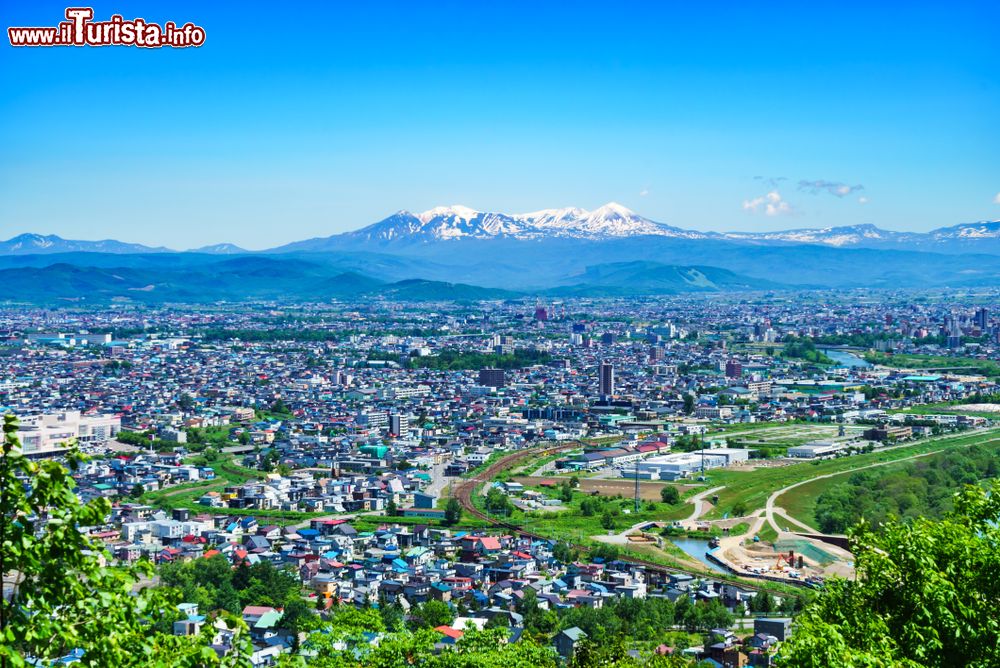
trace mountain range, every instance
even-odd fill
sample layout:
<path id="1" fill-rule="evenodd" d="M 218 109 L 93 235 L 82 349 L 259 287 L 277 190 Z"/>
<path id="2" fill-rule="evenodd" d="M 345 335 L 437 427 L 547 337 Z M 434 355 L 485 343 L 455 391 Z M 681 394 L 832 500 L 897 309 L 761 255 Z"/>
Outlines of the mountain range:
<path id="1" fill-rule="evenodd" d="M 347 247 L 368 246 L 387 247 L 453 241 L 503 239 L 526 240 L 574 239 L 592 241 L 604 241 L 646 236 L 687 240 L 711 240 L 760 245 L 791 244 L 813 244 L 841 248 L 883 248 L 957 253 L 980 252 L 1000 254 L 1000 221 L 982 221 L 939 228 L 926 233 L 889 231 L 871 224 L 765 232 L 707 232 L 684 229 L 648 219 L 619 204 L 612 202 L 591 211 L 579 208 L 548 209 L 520 214 L 478 211 L 461 205 L 435 207 L 420 214 L 402 210 L 378 222 L 354 231 L 295 242 L 260 252 L 267 253 L 300 252 L 319 252 Z M 67 240 L 57 236 L 26 233 L 0 243 L 0 255 L 76 252 L 120 253 L 148 253 L 175 252 L 163 247 L 152 247 L 112 240 L 92 241 Z M 230 255 L 250 252 L 230 243 L 222 243 L 187 251 Z"/>
<path id="2" fill-rule="evenodd" d="M 403 300 L 515 298 L 526 295 L 565 296 L 621 296 L 733 291 L 832 288 L 907 288 L 1000 286 L 1000 220 L 962 224 L 922 233 L 892 232 L 868 225 L 758 233 L 694 231 L 654 221 L 611 202 L 592 211 L 577 208 L 549 209 L 522 214 L 483 212 L 460 206 L 437 207 L 418 214 L 400 211 L 379 222 L 354 231 L 300 241 L 264 251 L 250 252 L 227 242 L 182 252 L 112 240 L 75 242 L 52 235 L 22 234 L 0 244 L 0 299 L 61 303 L 68 300 L 162 302 L 274 299 L 316 300 L 357 296 Z"/>

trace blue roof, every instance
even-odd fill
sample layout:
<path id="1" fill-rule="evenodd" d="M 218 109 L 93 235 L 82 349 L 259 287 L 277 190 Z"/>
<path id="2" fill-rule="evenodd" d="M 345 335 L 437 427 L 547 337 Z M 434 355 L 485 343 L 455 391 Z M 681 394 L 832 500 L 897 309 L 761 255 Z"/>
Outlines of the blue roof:
<path id="1" fill-rule="evenodd" d="M 314 537 L 319 535 L 319 531 L 314 529 L 300 529 L 296 532 L 303 537 Z"/>

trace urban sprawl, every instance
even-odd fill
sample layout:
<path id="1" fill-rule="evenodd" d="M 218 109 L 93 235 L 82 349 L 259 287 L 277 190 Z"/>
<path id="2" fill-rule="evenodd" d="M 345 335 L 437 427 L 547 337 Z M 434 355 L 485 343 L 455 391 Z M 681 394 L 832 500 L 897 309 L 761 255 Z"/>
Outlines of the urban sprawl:
<path id="1" fill-rule="evenodd" d="M 348 606 L 396 610 L 402 619 L 433 629 L 440 652 L 476 630 L 502 627 L 514 644 L 528 631 L 567 659 L 597 633 L 595 611 L 638 600 L 671 605 L 673 623 L 648 632 L 627 649 L 636 655 L 674 655 L 730 666 L 769 666 L 790 634 L 803 599 L 833 577 L 853 577 L 853 557 L 843 532 L 815 522 L 808 490 L 823 478 L 990 441 L 1000 404 L 1000 321 L 996 294 L 856 292 L 681 297 L 402 303 L 390 301 L 151 307 L 0 308 L 0 413 L 14 415 L 22 451 L 28 458 L 65 460 L 73 447 L 87 456 L 72 473 L 80 500 L 107 498 L 113 510 L 102 524 L 78 528 L 105 545 L 110 563 L 153 562 L 159 581 L 183 588 L 184 573 L 221 560 L 234 574 L 248 568 L 279 570 L 295 581 L 291 600 L 241 599 L 236 611 L 248 628 L 256 667 L 309 650 L 309 628 L 287 611 L 303 602 L 321 620 Z M 207 599 L 183 601 L 170 628 L 176 635 L 195 635 L 216 623 Z M 220 623 L 212 647 L 222 657 L 232 650 L 232 633 Z"/>

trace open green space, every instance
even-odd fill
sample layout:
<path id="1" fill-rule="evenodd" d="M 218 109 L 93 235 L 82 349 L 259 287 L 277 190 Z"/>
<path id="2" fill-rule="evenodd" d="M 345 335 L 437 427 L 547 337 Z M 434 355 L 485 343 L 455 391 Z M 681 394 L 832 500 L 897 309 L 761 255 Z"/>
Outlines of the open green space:
<path id="1" fill-rule="evenodd" d="M 953 447 L 962 447 L 984 442 L 1000 441 L 1000 429 L 986 430 L 930 439 L 909 445 L 894 447 L 870 453 L 841 458 L 751 470 L 733 470 L 721 469 L 708 471 L 708 486 L 726 485 L 719 493 L 719 504 L 705 516 L 709 519 L 717 519 L 728 513 L 732 513 L 735 506 L 742 504 L 748 512 L 765 506 L 768 496 L 775 491 L 789 485 L 821 475 L 849 471 L 873 464 L 889 462 Z"/>
<path id="2" fill-rule="evenodd" d="M 895 354 L 891 355 L 875 352 L 869 352 L 864 355 L 866 361 L 884 366 L 933 371 L 950 371 L 994 377 L 1000 376 L 1000 363 L 991 360 L 968 357 L 960 357 L 933 355 L 911 354 Z"/>
<path id="3" fill-rule="evenodd" d="M 905 408 L 892 410 L 891 413 L 898 413 L 918 415 L 928 415 L 947 414 L 964 415 L 977 417 L 981 417 L 989 419 L 1000 420 L 1000 413 L 984 411 L 978 411 L 971 409 L 969 404 L 953 402 L 940 402 Z"/>

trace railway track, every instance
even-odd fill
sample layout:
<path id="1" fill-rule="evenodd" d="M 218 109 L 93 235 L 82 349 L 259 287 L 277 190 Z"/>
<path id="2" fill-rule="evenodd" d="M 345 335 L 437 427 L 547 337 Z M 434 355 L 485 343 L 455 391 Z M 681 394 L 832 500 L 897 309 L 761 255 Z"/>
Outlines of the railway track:
<path id="1" fill-rule="evenodd" d="M 585 446 L 581 440 L 545 448 L 536 448 L 515 452 L 500 458 L 474 477 L 465 479 L 455 487 L 453 493 L 465 512 L 494 526 L 506 529 L 520 535 L 539 540 L 551 540 L 552 537 L 526 530 L 517 524 L 492 517 L 478 509 L 473 502 L 473 496 L 478 486 L 490 482 L 503 471 L 510 470 L 523 460 L 532 457 L 542 457 Z M 647 570 L 665 574 L 683 574 L 703 579 L 707 574 L 668 566 L 655 562 L 631 556 L 620 556 L 618 560 L 643 567 Z M 752 591 L 770 590 L 766 585 L 751 584 L 720 573 L 712 575 L 711 579 Z M 573 548 L 585 553 L 591 551 L 589 546 L 570 543 Z"/>

